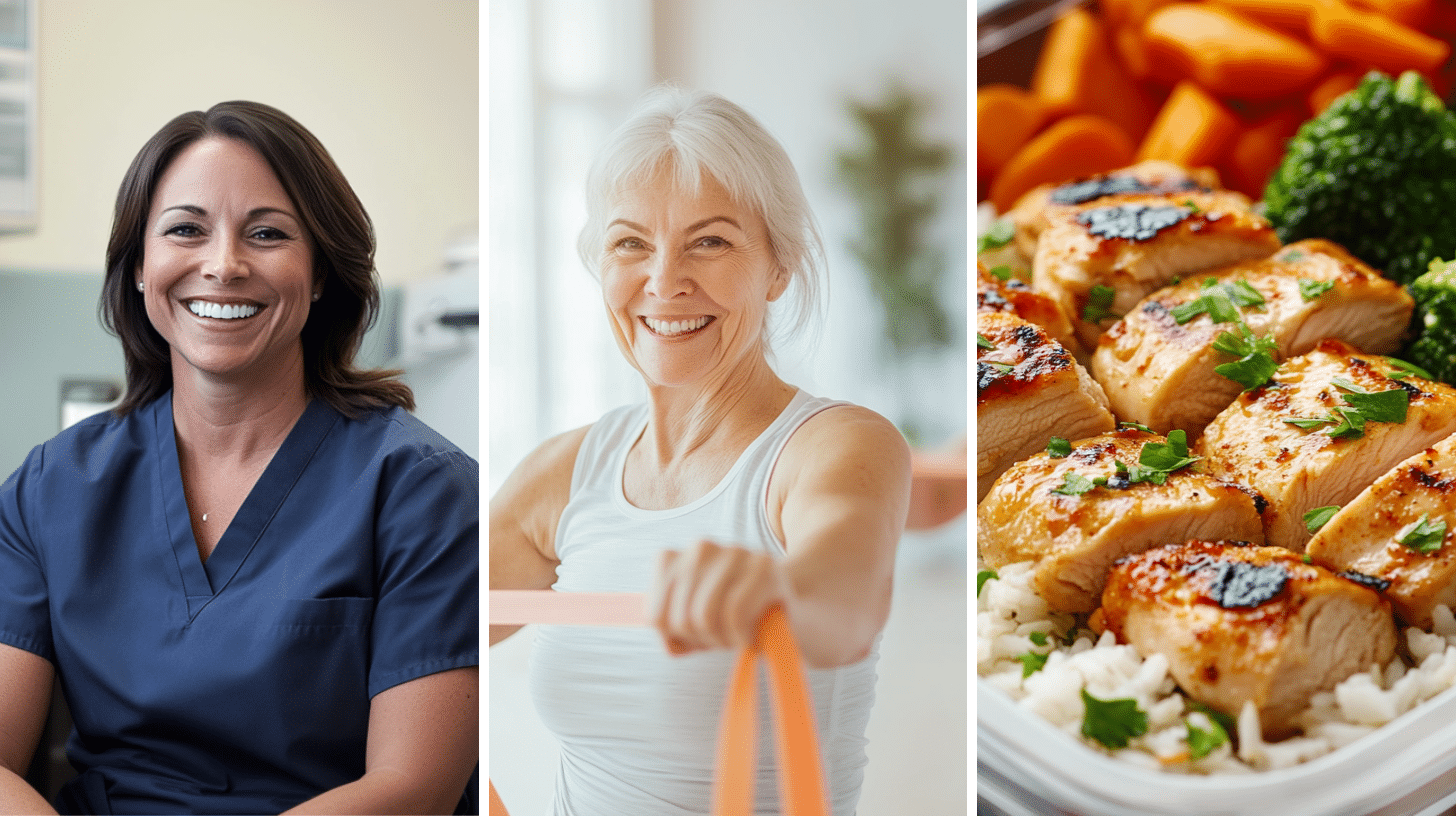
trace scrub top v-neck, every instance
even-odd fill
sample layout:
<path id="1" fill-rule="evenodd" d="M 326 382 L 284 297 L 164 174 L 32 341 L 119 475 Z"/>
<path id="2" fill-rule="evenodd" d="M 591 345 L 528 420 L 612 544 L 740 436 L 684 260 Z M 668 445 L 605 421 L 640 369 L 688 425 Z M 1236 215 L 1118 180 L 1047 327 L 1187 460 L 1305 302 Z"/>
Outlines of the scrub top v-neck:
<path id="1" fill-rule="evenodd" d="M 204 563 L 199 555 L 182 490 L 169 394 L 122 418 L 104 415 L 80 423 L 35 450 L 0 489 L 0 641 L 45 657 L 55 665 L 77 726 L 67 750 L 79 773 L 57 801 L 63 811 L 134 813 L 276 812 L 362 775 L 370 698 L 379 691 L 425 674 L 478 664 L 478 464 L 403 410 L 375 411 L 351 420 L 317 399 L 310 403 Z"/>
<path id="2" fill-rule="evenodd" d="M 293 488 L 329 429 L 340 416 L 316 400 L 310 403 L 244 501 L 205 562 L 201 558 L 192 527 L 181 476 L 180 462 L 172 418 L 170 400 L 164 400 L 156 414 L 155 444 L 161 465 L 158 469 L 153 502 L 160 510 L 157 520 L 159 540 L 169 542 L 175 554 L 187 602 L 188 618 L 193 617 L 226 586 Z"/>

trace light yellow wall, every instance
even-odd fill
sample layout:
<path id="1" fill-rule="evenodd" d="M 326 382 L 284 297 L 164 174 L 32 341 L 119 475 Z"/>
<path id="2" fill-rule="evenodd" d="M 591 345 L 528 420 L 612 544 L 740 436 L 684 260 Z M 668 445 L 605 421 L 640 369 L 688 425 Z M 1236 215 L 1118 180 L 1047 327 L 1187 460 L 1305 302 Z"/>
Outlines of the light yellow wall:
<path id="1" fill-rule="evenodd" d="M 478 221 L 479 4 L 467 0 L 40 0 L 40 146 L 39 229 L 28 235 L 0 237 L 0 269 L 101 273 L 115 192 L 127 165 L 145 140 L 174 115 L 229 99 L 252 99 L 279 107 L 315 133 L 336 159 L 375 221 L 380 275 L 386 285 L 435 273 L 447 242 L 476 232 Z"/>

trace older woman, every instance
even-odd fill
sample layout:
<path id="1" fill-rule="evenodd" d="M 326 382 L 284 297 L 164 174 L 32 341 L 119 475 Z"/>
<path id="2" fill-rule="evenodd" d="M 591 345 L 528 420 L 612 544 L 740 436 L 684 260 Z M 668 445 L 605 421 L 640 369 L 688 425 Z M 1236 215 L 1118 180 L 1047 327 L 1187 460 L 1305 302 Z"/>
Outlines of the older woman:
<path id="1" fill-rule="evenodd" d="M 126 351 L 127 392 L 118 409 L 81 422 L 36 449 L 0 489 L 0 811 L 41 813 L 50 807 L 22 778 L 44 722 L 55 675 L 76 721 L 68 753 L 79 773 L 54 802 L 62 813 L 449 812 L 459 804 L 477 760 L 478 640 L 478 464 L 409 414 L 413 396 L 390 372 L 360 370 L 352 360 L 378 302 L 369 217 L 323 147 L 295 121 L 269 106 L 234 101 L 175 118 L 143 146 L 121 184 L 108 252 L 101 310 Z"/>
<path id="2" fill-rule="evenodd" d="M 853 813 L 865 763 L 864 734 L 873 693 L 877 638 L 889 613 L 895 547 L 905 522 L 910 478 L 908 445 L 892 425 L 867 409 L 810 396 L 779 378 L 768 360 L 769 305 L 792 293 L 813 295 L 820 254 L 816 230 L 795 173 L 781 146 L 746 112 L 721 97 L 661 88 L 610 138 L 588 180 L 588 220 L 579 244 L 584 260 L 598 274 L 615 341 L 647 385 L 647 403 L 614 410 L 592 425 L 548 440 L 519 466 L 491 501 L 490 525 L 491 587 L 648 592 L 656 632 L 543 626 L 533 647 L 532 684 L 538 711 L 561 744 L 555 813 L 701 814 L 708 811 L 716 729 L 733 648 L 747 644 L 766 609 L 781 603 L 808 662 L 829 791 L 836 814 Z M 777 813 L 772 785 L 760 785 L 756 813 Z M 760 757 L 760 777 L 773 778 L 772 753 Z M 491 627 L 493 644 L 512 631 Z"/>

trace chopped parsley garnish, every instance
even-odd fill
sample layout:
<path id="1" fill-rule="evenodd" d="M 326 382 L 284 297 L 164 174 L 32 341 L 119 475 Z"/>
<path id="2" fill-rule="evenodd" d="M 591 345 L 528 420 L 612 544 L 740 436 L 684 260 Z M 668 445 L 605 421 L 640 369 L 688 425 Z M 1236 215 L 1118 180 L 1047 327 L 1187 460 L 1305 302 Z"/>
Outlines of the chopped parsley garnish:
<path id="1" fill-rule="evenodd" d="M 1213 324 L 1239 321 L 1238 307 L 1263 306 L 1266 299 L 1247 281 L 1242 279 L 1232 283 L 1218 283 L 1211 277 L 1203 284 L 1202 293 L 1198 298 L 1175 307 L 1169 311 L 1177 324 L 1182 325 L 1203 314 L 1208 314 Z"/>
<path id="2" fill-rule="evenodd" d="M 1395 536 L 1396 541 L 1411 549 L 1424 555 L 1430 555 L 1440 550 L 1447 532 L 1447 525 L 1445 521 L 1431 522 L 1424 512 L 1420 519 L 1402 528 Z"/>
<path id="3" fill-rule="evenodd" d="M 1041 647 L 1047 645 L 1048 641 L 1047 633 L 1042 631 L 1033 631 L 1028 636 L 1034 645 Z"/>
<path id="4" fill-rule="evenodd" d="M 1066 471 L 1062 484 L 1052 489 L 1051 492 L 1058 495 L 1079 496 L 1084 494 L 1099 486 L 1105 485 L 1107 480 L 1103 478 L 1092 479 L 1072 471 Z"/>
<path id="5" fill-rule="evenodd" d="M 1363 416 L 1368 421 L 1394 423 L 1398 424 L 1405 421 L 1409 405 L 1409 392 L 1398 388 L 1371 393 L 1354 393 L 1342 395 L 1342 399 Z"/>
<path id="6" fill-rule="evenodd" d="M 1400 380 L 1412 375 L 1429 380 L 1436 379 L 1431 373 L 1417 365 L 1392 357 L 1387 357 L 1386 360 L 1394 370 L 1387 375 L 1392 379 Z"/>
<path id="7" fill-rule="evenodd" d="M 993 570 L 979 570 L 976 577 L 976 591 L 978 597 L 986 581 L 999 578 L 998 574 Z"/>
<path id="8" fill-rule="evenodd" d="M 1149 442 L 1144 444 L 1140 450 L 1139 465 L 1130 470 L 1129 477 L 1130 482 L 1150 481 L 1159 484 L 1164 484 L 1169 474 L 1193 464 L 1202 457 L 1189 457 L 1186 434 L 1182 429 L 1169 431 L 1166 442 Z"/>
<path id="9" fill-rule="evenodd" d="M 1189 700 L 1189 706 L 1192 710 L 1201 712 L 1220 727 L 1227 733 L 1231 733 L 1237 730 L 1236 719 L 1201 702 Z"/>
<path id="10" fill-rule="evenodd" d="M 1341 507 L 1336 505 L 1315 508 L 1305 513 L 1303 518 L 1307 531 L 1312 534 L 1318 532 L 1332 517 Z"/>
<path id="11" fill-rule="evenodd" d="M 1181 203 L 1190 209 L 1194 215 L 1201 212 L 1201 209 L 1193 199 L 1186 199 Z"/>
<path id="12" fill-rule="evenodd" d="M 1006 375 L 1012 373 L 1015 367 L 1010 364 L 995 362 L 983 362 L 978 363 L 981 365 L 987 366 L 999 375 Z"/>
<path id="13" fill-rule="evenodd" d="M 1189 456 L 1185 431 L 1178 429 L 1169 432 L 1166 442 L 1145 442 L 1139 451 L 1139 462 L 1130 466 L 1119 460 L 1114 459 L 1115 475 L 1111 477 L 1100 477 L 1092 478 L 1070 471 L 1063 473 L 1063 482 L 1050 492 L 1058 495 L 1079 496 L 1099 487 L 1125 488 L 1138 483 L 1165 484 L 1169 474 L 1190 466 L 1202 458 Z"/>
<path id="14" fill-rule="evenodd" d="M 1301 299 L 1305 302 L 1309 302 L 1315 300 L 1334 286 L 1334 281 L 1321 281 L 1305 279 L 1299 279 L 1298 283 Z"/>
<path id="15" fill-rule="evenodd" d="M 1127 747 L 1131 738 L 1141 736 L 1148 731 L 1148 715 L 1137 707 L 1136 699 L 1120 699 L 1104 700 L 1094 697 L 1084 689 L 1080 693 L 1086 707 L 1080 733 L 1110 749 L 1121 749 Z"/>
<path id="16" fill-rule="evenodd" d="M 1031 652 L 1027 652 L 1014 657 L 1023 665 L 1022 676 L 1023 679 L 1043 668 L 1048 659 L 1048 655 Z"/>
<path id="17" fill-rule="evenodd" d="M 978 332 L 976 336 L 977 340 L 977 345 L 978 349 L 994 349 L 995 345 Z"/>
<path id="18" fill-rule="evenodd" d="M 1123 421 L 1118 424 L 1118 428 L 1129 429 L 1134 429 L 1146 433 L 1154 433 L 1147 425 L 1131 421 Z"/>
<path id="19" fill-rule="evenodd" d="M 1299 250 L 1289 250 L 1277 259 L 1282 262 L 1289 263 L 1295 262 L 1306 258 L 1305 253 Z"/>
<path id="20" fill-rule="evenodd" d="M 1014 271 L 1011 267 L 1004 265 L 997 265 L 989 270 L 992 275 L 1002 281 L 1009 281 L 1014 275 Z"/>
<path id="21" fill-rule="evenodd" d="M 1238 332 L 1224 331 L 1214 340 L 1213 349 L 1234 356 L 1237 360 L 1215 366 L 1215 373 L 1241 385 L 1248 391 L 1263 385 L 1276 373 L 1278 366 L 1273 354 L 1277 349 L 1277 342 L 1268 337 L 1256 337 L 1246 324 L 1239 320 L 1237 326 Z"/>
<path id="22" fill-rule="evenodd" d="M 1192 708 L 1205 714 L 1210 724 L 1210 729 L 1204 729 L 1194 725 L 1191 720 L 1184 720 L 1188 731 L 1186 740 L 1189 746 L 1190 758 L 1196 760 L 1205 757 L 1222 745 L 1229 742 L 1229 730 L 1235 727 L 1232 719 L 1201 704 L 1193 703 Z"/>
<path id="23" fill-rule="evenodd" d="M 986 232 L 979 237 L 977 251 L 978 253 L 993 249 L 1000 248 L 1011 242 L 1015 233 L 1015 226 L 1010 218 L 1001 218 L 996 220 Z"/>
<path id="24" fill-rule="evenodd" d="M 1188 745 L 1191 759 L 1197 760 L 1207 756 L 1220 746 L 1228 742 L 1228 734 L 1216 723 L 1212 723 L 1212 727 L 1208 731 L 1198 727 L 1190 721 L 1184 721 L 1188 731 L 1186 739 Z"/>
<path id="25" fill-rule="evenodd" d="M 1069 440 L 1060 437 L 1052 436 L 1046 447 L 1046 452 L 1050 458 L 1063 458 L 1070 455 L 1072 449 Z"/>
<path id="26" fill-rule="evenodd" d="M 1410 394 L 1403 388 L 1372 392 L 1346 379 L 1334 378 L 1331 385 L 1348 392 L 1340 395 L 1346 405 L 1333 408 L 1324 417 L 1283 417 L 1284 422 L 1309 431 L 1326 424 L 1332 426 L 1321 432 L 1334 438 L 1359 438 L 1363 436 L 1365 422 L 1403 423 L 1407 417 Z"/>
<path id="27" fill-rule="evenodd" d="M 1121 316 L 1111 311 L 1117 293 L 1115 288 L 1104 285 L 1095 285 L 1089 290 L 1088 299 L 1083 310 L 1082 319 L 1090 323 L 1097 323 L 1104 319 L 1119 317 Z"/>

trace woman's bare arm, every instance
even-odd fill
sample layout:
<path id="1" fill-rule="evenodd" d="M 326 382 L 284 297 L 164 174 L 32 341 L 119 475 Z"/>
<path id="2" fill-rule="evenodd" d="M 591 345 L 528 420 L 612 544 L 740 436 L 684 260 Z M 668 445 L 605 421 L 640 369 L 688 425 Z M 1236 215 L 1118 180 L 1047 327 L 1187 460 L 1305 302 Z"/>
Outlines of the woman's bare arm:
<path id="1" fill-rule="evenodd" d="M 0 643 L 0 813 L 27 814 L 56 813 L 42 796 L 24 780 L 43 730 L 49 710 L 54 674 L 52 665 L 46 660 L 32 653 Z"/>
<path id="2" fill-rule="evenodd" d="M 710 648 L 736 648 L 749 642 L 764 611 L 772 604 L 783 603 L 807 663 L 820 668 L 845 665 L 866 656 L 889 614 L 895 551 L 905 523 L 910 485 L 910 452 L 901 434 L 887 421 L 865 408 L 844 407 L 823 413 L 797 430 L 777 463 L 770 487 L 770 512 L 788 549 L 784 560 L 724 543 L 702 542 L 682 552 L 665 553 L 652 601 L 652 616 L 674 653 Z"/>
<path id="3" fill-rule="evenodd" d="M 554 553 L 554 541 L 557 522 L 569 499 L 571 478 L 576 456 L 587 429 L 582 428 L 548 439 L 519 464 L 490 501 L 489 515 L 490 589 L 547 589 L 554 583 L 559 562 Z M 519 626 L 491 626 L 489 642 L 493 645 L 518 630 Z"/>
<path id="4" fill-rule="evenodd" d="M 453 813 L 478 761 L 479 668 L 467 667 L 427 675 L 381 691 L 371 702 L 367 740 L 365 773 L 359 780 L 327 791 L 287 812 L 291 814 L 438 814 Z"/>

